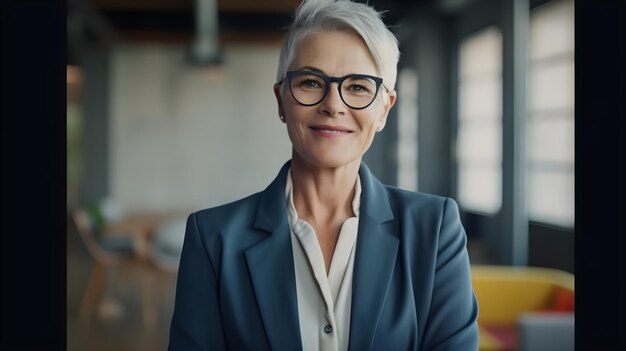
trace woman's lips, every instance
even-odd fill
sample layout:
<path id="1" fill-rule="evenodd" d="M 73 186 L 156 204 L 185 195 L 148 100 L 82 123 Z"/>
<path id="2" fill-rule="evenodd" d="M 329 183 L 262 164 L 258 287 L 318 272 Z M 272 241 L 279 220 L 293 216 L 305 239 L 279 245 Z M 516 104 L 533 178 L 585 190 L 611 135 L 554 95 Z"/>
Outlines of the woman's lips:
<path id="1" fill-rule="evenodd" d="M 315 134 L 323 137 L 332 138 L 345 136 L 353 132 L 348 129 L 340 127 L 335 126 L 321 125 L 316 125 L 309 128 L 312 129 Z"/>

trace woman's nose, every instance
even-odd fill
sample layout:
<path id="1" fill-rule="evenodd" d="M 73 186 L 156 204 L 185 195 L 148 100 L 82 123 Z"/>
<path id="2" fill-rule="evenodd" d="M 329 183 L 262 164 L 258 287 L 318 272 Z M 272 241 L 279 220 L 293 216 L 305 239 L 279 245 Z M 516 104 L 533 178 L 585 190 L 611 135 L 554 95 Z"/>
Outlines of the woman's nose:
<path id="1" fill-rule="evenodd" d="M 338 83 L 333 82 L 329 87 L 328 93 L 324 99 L 321 102 L 319 106 L 319 111 L 324 114 L 332 116 L 345 114 L 347 107 L 343 101 L 339 92 Z"/>

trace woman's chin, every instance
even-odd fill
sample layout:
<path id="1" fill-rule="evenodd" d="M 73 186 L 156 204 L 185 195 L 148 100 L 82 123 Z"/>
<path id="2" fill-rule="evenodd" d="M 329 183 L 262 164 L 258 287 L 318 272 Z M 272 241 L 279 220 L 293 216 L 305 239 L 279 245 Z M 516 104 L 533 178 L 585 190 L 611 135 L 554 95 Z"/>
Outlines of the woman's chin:
<path id="1" fill-rule="evenodd" d="M 306 165 L 310 167 L 321 168 L 339 168 L 355 164 L 360 164 L 361 157 L 356 157 L 353 155 L 342 155 L 334 153 L 326 153 L 319 155 L 308 155 L 308 157 L 303 157 L 294 152 L 294 162 L 300 163 Z"/>

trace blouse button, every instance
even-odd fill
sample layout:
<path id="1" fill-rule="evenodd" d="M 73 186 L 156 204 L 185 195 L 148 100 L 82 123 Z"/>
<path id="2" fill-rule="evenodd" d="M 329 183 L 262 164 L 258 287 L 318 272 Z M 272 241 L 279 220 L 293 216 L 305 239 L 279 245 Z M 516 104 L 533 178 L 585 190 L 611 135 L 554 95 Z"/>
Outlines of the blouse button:
<path id="1" fill-rule="evenodd" d="M 328 334 L 332 332 L 333 329 L 331 325 L 329 324 L 327 324 L 324 328 L 324 332 Z"/>

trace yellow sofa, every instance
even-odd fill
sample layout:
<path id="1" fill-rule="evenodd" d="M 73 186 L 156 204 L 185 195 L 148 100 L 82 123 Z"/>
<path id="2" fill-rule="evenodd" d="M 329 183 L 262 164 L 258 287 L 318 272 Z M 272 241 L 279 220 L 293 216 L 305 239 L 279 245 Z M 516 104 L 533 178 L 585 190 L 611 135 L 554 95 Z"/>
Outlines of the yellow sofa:
<path id="1" fill-rule="evenodd" d="M 474 290 L 479 304 L 479 315 L 478 322 L 480 330 L 480 342 L 479 347 L 480 351 L 501 350 L 518 350 L 529 348 L 528 344 L 531 340 L 526 340 L 529 333 L 524 330 L 534 330 L 532 325 L 543 319 L 548 320 L 563 319 L 563 322 L 552 323 L 556 329 L 551 334 L 549 329 L 539 342 L 546 344 L 556 341 L 546 340 L 557 336 L 573 339 L 574 289 L 574 275 L 568 272 L 547 268 L 480 265 L 472 265 L 472 278 Z M 547 323 L 540 323 L 545 330 Z M 532 318 L 524 318 L 532 314 Z M 563 345 L 562 339 L 559 344 Z M 532 346 L 538 348 L 542 346 Z"/>

